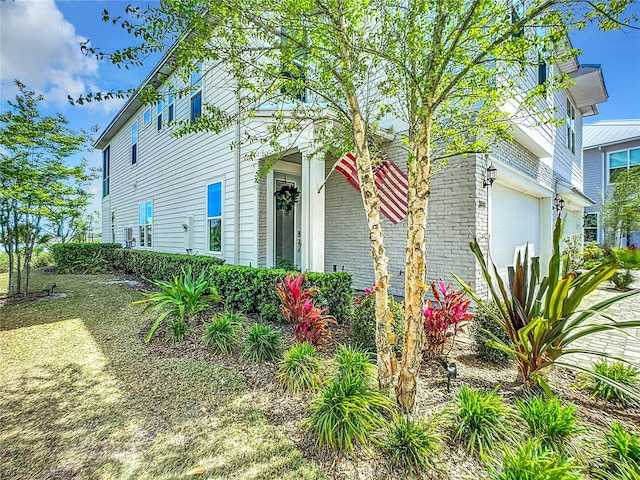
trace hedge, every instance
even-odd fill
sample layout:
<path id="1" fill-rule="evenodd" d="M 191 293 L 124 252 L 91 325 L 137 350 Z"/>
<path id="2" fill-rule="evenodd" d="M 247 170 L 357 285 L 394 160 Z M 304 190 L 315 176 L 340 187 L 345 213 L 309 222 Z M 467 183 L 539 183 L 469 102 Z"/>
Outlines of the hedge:
<path id="1" fill-rule="evenodd" d="M 61 273 L 93 273 L 110 269 L 129 274 L 148 280 L 163 280 L 170 281 L 181 274 L 182 268 L 191 265 L 194 273 L 198 274 L 205 268 L 210 281 L 224 298 L 226 308 L 247 313 L 259 314 L 266 320 L 282 319 L 279 310 L 280 301 L 275 289 L 276 284 L 286 276 L 286 270 L 242 266 L 222 265 L 223 260 L 215 257 L 167 253 L 121 248 L 121 244 L 109 244 L 88 243 L 84 244 L 56 244 L 52 249 L 55 261 Z M 352 276 L 344 272 L 324 273 L 306 272 L 306 285 L 318 288 L 317 300 L 341 323 L 349 320 L 352 310 Z M 102 268 L 95 270 L 86 267 L 98 263 Z"/>

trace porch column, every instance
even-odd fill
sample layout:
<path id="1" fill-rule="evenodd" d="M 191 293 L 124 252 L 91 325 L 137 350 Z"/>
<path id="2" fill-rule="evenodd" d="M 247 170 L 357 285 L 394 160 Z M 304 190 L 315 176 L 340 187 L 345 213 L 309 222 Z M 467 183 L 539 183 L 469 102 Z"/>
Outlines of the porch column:
<path id="1" fill-rule="evenodd" d="M 318 194 L 318 188 L 323 184 L 325 173 L 325 167 L 324 154 L 317 153 L 312 158 L 309 151 L 302 151 L 302 252 L 301 266 L 303 270 L 318 272 L 324 272 L 325 214 L 325 191 L 324 187 Z"/>

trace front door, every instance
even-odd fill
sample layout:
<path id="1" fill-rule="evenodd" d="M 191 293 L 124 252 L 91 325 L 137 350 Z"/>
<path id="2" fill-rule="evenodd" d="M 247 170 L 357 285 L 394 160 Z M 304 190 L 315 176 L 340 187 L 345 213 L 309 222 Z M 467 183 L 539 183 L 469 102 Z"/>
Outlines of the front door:
<path id="1" fill-rule="evenodd" d="M 280 266 L 284 268 L 299 268 L 302 242 L 301 231 L 300 198 L 291 210 L 278 208 L 277 202 L 274 202 L 275 214 L 275 253 L 274 257 L 276 266 Z M 274 191 L 278 192 L 282 187 L 287 186 L 297 187 L 300 191 L 301 177 L 296 175 L 286 174 L 278 172 L 274 172 Z"/>

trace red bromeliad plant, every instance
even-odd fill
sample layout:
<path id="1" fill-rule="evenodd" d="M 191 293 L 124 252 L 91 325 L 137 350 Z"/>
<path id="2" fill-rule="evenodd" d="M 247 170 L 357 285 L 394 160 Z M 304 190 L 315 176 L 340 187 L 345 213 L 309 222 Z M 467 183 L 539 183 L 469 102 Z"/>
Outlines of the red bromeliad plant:
<path id="1" fill-rule="evenodd" d="M 297 343 L 307 342 L 316 347 L 322 347 L 331 335 L 327 325 L 331 323 L 336 324 L 336 320 L 331 316 L 325 314 L 327 308 L 319 308 L 314 305 L 313 295 L 318 292 L 318 288 L 303 288 L 304 276 L 300 274 L 293 278 L 289 272 L 283 281 L 276 286 L 277 293 L 281 300 L 281 312 L 285 320 L 292 325 L 295 338 Z"/>
<path id="2" fill-rule="evenodd" d="M 441 281 L 437 281 L 437 287 L 435 282 L 431 282 L 431 288 L 434 299 L 432 303 L 429 299 L 423 307 L 425 344 L 422 351 L 426 357 L 442 355 L 447 341 L 458 333 L 474 316 L 468 310 L 471 302 L 464 298 L 465 294 L 463 290 L 452 292 L 450 285 L 446 285 Z"/>

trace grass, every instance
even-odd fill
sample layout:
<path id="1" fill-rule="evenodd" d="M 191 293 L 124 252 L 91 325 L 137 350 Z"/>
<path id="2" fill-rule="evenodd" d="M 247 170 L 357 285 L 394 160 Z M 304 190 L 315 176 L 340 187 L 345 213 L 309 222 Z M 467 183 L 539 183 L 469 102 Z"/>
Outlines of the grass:
<path id="1" fill-rule="evenodd" d="M 204 479 L 242 478 L 247 479 L 309 479 L 326 478 L 324 474 L 304 459 L 299 451 L 265 420 L 261 412 L 252 406 L 244 378 L 234 369 L 192 359 L 163 358 L 150 354 L 143 338 L 153 318 L 128 305 L 139 297 L 127 284 L 102 285 L 96 282 L 115 279 L 107 275 L 69 275 L 45 276 L 35 272 L 32 291 L 39 291 L 55 279 L 59 290 L 68 297 L 0 308 L 0 341 L 3 367 L 0 371 L 0 478 L 156 479 L 179 479 L 196 466 L 205 468 Z M 6 274 L 1 274 L 0 285 L 6 285 Z"/>

